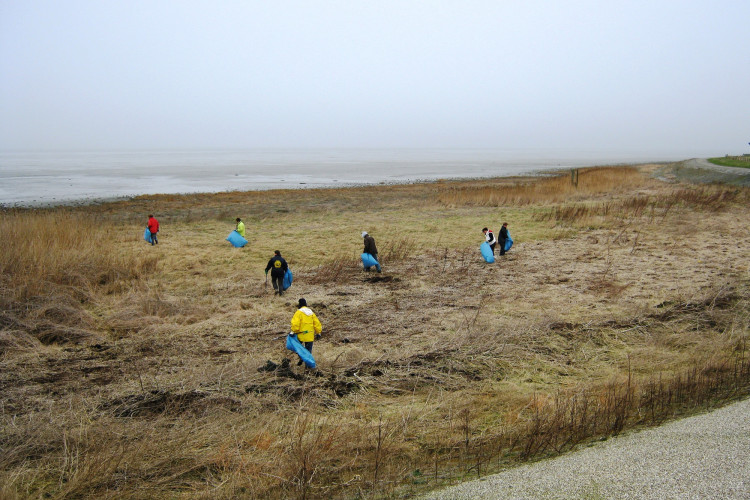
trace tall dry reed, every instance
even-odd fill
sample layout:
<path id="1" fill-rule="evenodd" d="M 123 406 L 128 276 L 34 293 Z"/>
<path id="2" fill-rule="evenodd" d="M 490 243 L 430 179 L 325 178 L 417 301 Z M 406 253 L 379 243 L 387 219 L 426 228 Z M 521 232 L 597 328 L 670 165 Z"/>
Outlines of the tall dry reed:
<path id="1" fill-rule="evenodd" d="M 585 222 L 596 217 L 603 218 L 607 217 L 620 219 L 635 218 L 646 216 L 651 220 L 661 220 L 673 209 L 681 207 L 710 212 L 720 212 L 737 203 L 746 204 L 750 198 L 750 189 L 724 186 L 693 186 L 680 188 L 659 196 L 637 195 L 618 200 L 594 201 L 575 203 L 565 203 L 542 210 L 535 216 L 535 220 L 553 220 L 557 222 Z"/>
<path id="2" fill-rule="evenodd" d="M 156 264 L 154 259 L 139 260 L 119 250 L 117 229 L 98 224 L 82 216 L 58 211 L 44 212 L 22 211 L 2 214 L 0 218 L 0 230 L 4 236 L 0 242 L 0 271 L 6 291 L 12 290 L 17 299 L 22 300 L 49 290 L 50 285 L 72 286 L 82 288 L 89 288 L 121 279 L 136 278 Z"/>
<path id="3" fill-rule="evenodd" d="M 123 283 L 139 278 L 143 273 L 153 269 L 156 263 L 156 258 L 137 259 L 134 255 L 120 250 L 122 242 L 116 230 L 81 216 L 76 217 L 69 212 L 59 211 L 10 211 L 0 215 L 0 231 L 3 237 L 0 241 L 0 320 L 15 333 L 0 343 L 0 351 L 3 345 L 16 345 L 30 334 L 43 343 L 77 341 L 88 336 L 95 321 L 84 308 L 84 304 L 95 302 L 97 293 L 118 290 Z"/>
<path id="4" fill-rule="evenodd" d="M 559 203 L 574 195 L 588 195 L 622 189 L 630 189 L 643 183 L 644 179 L 636 167 L 597 167 L 574 170 L 575 176 L 565 173 L 547 177 L 521 181 L 513 184 L 492 184 L 450 187 L 441 190 L 438 195 L 438 200 L 448 206 L 499 206 Z"/>

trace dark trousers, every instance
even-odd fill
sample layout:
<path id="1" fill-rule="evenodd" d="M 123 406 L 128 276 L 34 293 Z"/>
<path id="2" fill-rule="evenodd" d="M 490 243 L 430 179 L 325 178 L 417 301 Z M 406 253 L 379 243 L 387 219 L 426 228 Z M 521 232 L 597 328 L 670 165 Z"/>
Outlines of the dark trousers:
<path id="1" fill-rule="evenodd" d="M 506 253 L 505 250 L 506 241 L 505 239 L 501 239 L 499 240 L 500 248 L 500 255 L 504 255 Z"/>
<path id="2" fill-rule="evenodd" d="M 276 277 L 272 276 L 271 278 L 273 289 L 280 295 L 284 294 L 283 293 L 283 276 L 279 277 Z"/>
<path id="3" fill-rule="evenodd" d="M 157 235 L 157 233 L 150 232 L 151 238 L 151 244 L 153 245 L 158 244 Z"/>

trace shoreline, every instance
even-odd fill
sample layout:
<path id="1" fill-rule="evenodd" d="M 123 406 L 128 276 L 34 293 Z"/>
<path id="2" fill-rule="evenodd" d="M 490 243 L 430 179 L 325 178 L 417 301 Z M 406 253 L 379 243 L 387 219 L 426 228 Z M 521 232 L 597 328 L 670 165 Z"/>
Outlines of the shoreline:
<path id="1" fill-rule="evenodd" d="M 88 197 L 78 197 L 58 199 L 43 201 L 36 200 L 11 202 L 0 202 L 0 210 L 24 210 L 66 208 L 79 208 L 133 200 L 140 197 L 174 195 L 181 196 L 232 193 L 248 193 L 272 191 L 289 191 L 348 188 L 360 188 L 380 186 L 416 185 L 443 182 L 453 182 L 506 179 L 521 177 L 541 177 L 553 175 L 566 170 L 582 168 L 611 167 L 633 166 L 647 164 L 662 165 L 679 164 L 691 161 L 687 160 L 669 161 L 622 162 L 602 164 L 589 164 L 578 166 L 568 166 L 556 168 L 543 167 L 519 173 L 509 173 L 507 175 L 469 176 L 443 176 L 432 178 L 419 178 L 400 180 L 384 180 L 369 182 L 340 182 L 336 180 L 316 183 L 302 182 L 293 185 L 283 186 L 274 185 L 265 188 L 256 186 L 251 189 L 233 189 L 182 191 L 169 191 L 154 193 L 144 193 Z"/>

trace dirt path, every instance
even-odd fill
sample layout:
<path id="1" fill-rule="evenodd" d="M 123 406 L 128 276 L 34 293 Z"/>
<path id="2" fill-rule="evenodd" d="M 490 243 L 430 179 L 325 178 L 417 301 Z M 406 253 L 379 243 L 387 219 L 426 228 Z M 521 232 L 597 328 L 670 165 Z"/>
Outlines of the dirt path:
<path id="1" fill-rule="evenodd" d="M 731 499 L 750 498 L 750 398 L 705 414 L 691 417 L 669 423 L 660 427 L 637 432 L 611 439 L 603 443 L 556 458 L 522 466 L 479 480 L 469 482 L 430 494 L 426 499 L 587 499 L 606 498 L 669 499 L 716 498 Z"/>

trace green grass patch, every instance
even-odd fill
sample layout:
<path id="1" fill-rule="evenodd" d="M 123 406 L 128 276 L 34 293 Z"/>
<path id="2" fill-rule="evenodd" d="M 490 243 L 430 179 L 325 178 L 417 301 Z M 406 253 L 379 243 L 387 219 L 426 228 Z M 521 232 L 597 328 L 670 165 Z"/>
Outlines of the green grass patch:
<path id="1" fill-rule="evenodd" d="M 716 165 L 723 166 L 737 167 L 746 168 L 750 168 L 750 156 L 730 156 L 724 157 L 709 158 L 708 161 Z"/>

